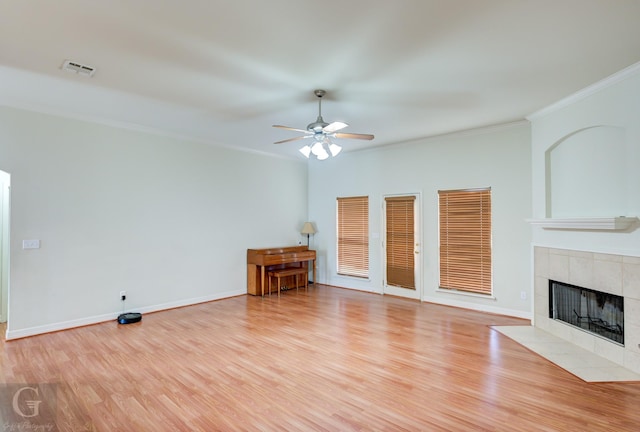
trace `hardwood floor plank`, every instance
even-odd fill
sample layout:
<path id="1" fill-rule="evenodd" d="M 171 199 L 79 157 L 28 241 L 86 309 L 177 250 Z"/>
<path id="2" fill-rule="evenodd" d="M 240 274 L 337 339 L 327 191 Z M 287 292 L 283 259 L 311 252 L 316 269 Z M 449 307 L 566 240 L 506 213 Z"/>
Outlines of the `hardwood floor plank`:
<path id="1" fill-rule="evenodd" d="M 126 325 L 107 323 L 8 342 L 0 342 L 0 381 L 6 383 L 55 383 L 59 430 L 116 431 L 144 430 L 163 431 L 338 431 L 553 431 L 576 430 L 603 431 L 640 431 L 640 383 L 586 383 L 494 330 L 491 325 L 524 325 L 525 320 L 317 285 L 307 291 L 289 292 L 266 298 L 244 296 L 146 315 L 141 323 Z"/>

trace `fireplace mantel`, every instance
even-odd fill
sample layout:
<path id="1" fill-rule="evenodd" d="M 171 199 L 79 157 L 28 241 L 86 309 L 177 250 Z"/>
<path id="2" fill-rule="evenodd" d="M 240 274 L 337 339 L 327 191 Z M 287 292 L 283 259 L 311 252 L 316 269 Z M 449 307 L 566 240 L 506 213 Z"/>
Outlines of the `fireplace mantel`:
<path id="1" fill-rule="evenodd" d="M 600 218 L 581 218 L 559 219 L 552 218 L 538 219 L 527 219 L 526 221 L 535 226 L 539 226 L 545 229 L 568 230 L 602 230 L 623 231 L 637 228 L 640 221 L 637 217 L 622 217 Z"/>

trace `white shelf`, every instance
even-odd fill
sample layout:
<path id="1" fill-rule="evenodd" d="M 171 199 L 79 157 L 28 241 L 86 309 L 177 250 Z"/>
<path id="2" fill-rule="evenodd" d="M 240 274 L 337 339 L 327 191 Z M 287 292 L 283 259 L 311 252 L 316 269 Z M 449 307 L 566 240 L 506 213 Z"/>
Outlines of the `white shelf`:
<path id="1" fill-rule="evenodd" d="M 636 217 L 614 217 L 610 218 L 582 218 L 560 219 L 546 218 L 548 219 L 527 219 L 526 221 L 535 226 L 539 226 L 544 229 L 585 230 L 604 230 L 623 231 L 637 227 L 640 220 Z"/>

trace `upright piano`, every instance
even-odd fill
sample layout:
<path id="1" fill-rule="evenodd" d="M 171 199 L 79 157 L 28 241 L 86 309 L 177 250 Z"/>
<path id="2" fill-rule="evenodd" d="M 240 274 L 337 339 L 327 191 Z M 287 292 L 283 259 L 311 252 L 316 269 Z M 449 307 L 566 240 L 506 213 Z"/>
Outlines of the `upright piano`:
<path id="1" fill-rule="evenodd" d="M 313 268 L 313 281 L 316 281 L 316 250 L 308 250 L 308 246 L 292 246 L 288 247 L 282 247 L 259 249 L 247 249 L 247 293 L 253 295 L 261 295 L 265 286 L 265 277 L 268 271 L 274 269 L 278 269 L 290 267 L 299 267 L 308 266 L 308 262 L 312 262 Z"/>

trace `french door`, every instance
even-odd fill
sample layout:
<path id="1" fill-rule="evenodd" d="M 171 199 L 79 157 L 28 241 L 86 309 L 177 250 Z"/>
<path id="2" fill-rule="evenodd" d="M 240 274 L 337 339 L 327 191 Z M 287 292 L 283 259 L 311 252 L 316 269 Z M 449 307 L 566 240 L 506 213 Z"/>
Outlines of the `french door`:
<path id="1" fill-rule="evenodd" d="M 415 194 L 408 195 L 393 195 L 385 196 L 383 204 L 384 224 L 383 230 L 384 236 L 383 246 L 384 272 L 383 293 L 417 299 L 421 299 L 422 290 L 420 269 L 421 269 L 420 217 L 419 213 L 420 203 L 419 195 Z"/>

